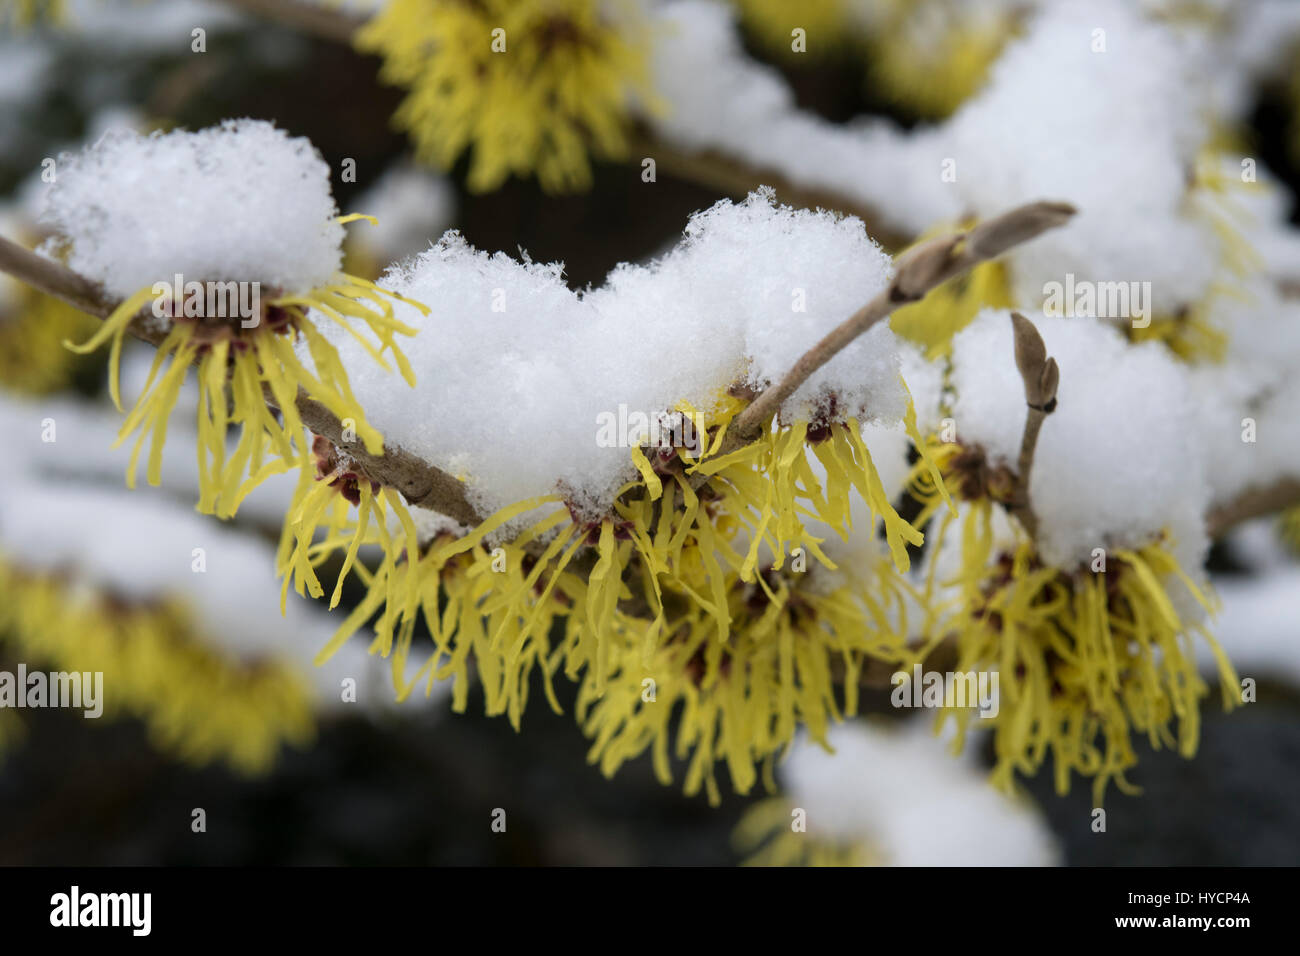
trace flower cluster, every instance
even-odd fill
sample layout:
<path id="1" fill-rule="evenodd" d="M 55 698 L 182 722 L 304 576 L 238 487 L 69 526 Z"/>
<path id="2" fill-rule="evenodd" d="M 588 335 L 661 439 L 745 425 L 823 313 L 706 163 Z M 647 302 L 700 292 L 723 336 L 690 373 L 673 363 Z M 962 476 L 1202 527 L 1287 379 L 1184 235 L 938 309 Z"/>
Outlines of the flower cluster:
<path id="1" fill-rule="evenodd" d="M 727 428 L 742 403 L 723 401 L 707 429 L 707 446 L 698 457 L 683 449 L 631 452 L 642 477 L 621 489 L 611 514 L 591 517 L 560 495 L 520 502 L 493 515 L 470 533 L 443 530 L 421 544 L 408 517 L 398 511 L 399 533 L 390 533 L 381 515 L 369 516 L 373 492 L 364 477 L 322 464 L 318 481 L 301 487 L 295 515 L 311 515 L 325 495 L 344 516 L 348 482 L 360 477 L 357 517 L 310 546 L 312 521 L 300 522 L 294 572 L 315 580 L 307 564 L 323 562 L 342 549 L 349 569 L 361 541 L 383 548 L 378 569 L 362 573 L 369 592 L 322 652 L 323 659 L 374 618 L 373 651 L 391 657 L 400 695 L 424 681 L 455 677 L 454 707 L 464 709 L 471 660 L 484 687 L 488 713 L 506 713 L 517 727 L 534 669 L 541 671 L 553 707 L 550 679 L 558 671 L 579 682 L 578 718 L 593 742 L 591 757 L 607 774 L 649 749 L 661 780 L 671 781 L 669 722 L 681 704 L 675 754 L 689 761 L 685 789 L 721 799 L 713 765 L 725 762 L 735 790 L 746 793 L 801 726 L 822 740 L 830 723 L 856 710 L 858 676 L 868 655 L 896 662 L 907 657 L 909 547 L 923 540 L 889 503 L 856 420 L 803 422 L 772 429 L 752 443 L 724 453 Z M 851 497 L 866 504 L 870 527 L 882 526 L 892 557 L 871 571 L 868 585 L 818 586 L 807 559 L 834 571 L 810 520 L 845 537 L 852 531 Z M 432 637 L 435 654 L 412 678 L 405 675 L 419 620 Z M 553 508 L 524 530 L 502 537 L 500 532 L 529 513 Z M 322 445 L 322 458 L 333 463 L 336 454 Z"/>
<path id="2" fill-rule="evenodd" d="M 74 352 L 89 353 L 109 343 L 109 392 L 121 411 L 120 363 L 125 340 L 132 330 L 152 336 L 158 349 L 140 395 L 126 418 L 118 441 L 137 435 L 126 478 L 132 486 L 146 441 L 150 443 L 146 473 L 149 484 L 159 484 L 169 418 L 192 369 L 198 382 L 200 510 L 230 518 L 248 492 L 271 474 L 306 466 L 310 457 L 299 404 L 305 401 L 343 422 L 371 455 L 381 453 L 384 442 L 355 397 L 335 345 L 319 332 L 324 323 L 340 327 L 385 373 L 396 369 L 410 386 L 415 376 L 395 337 L 415 335 L 415 329 L 395 318 L 392 295 L 368 280 L 337 271 L 343 224 L 362 216 L 334 217 L 325 165 L 305 141 L 292 140 L 268 124 L 242 120 L 193 134 L 182 131 L 148 137 L 126 134 L 106 138 L 79 157 L 65 157 L 66 172 L 51 193 L 48 217 L 60 229 L 59 242 L 68 260 L 122 295 L 111 314 L 83 344 L 67 343 Z M 280 202 L 288 214 L 322 215 L 321 220 L 295 223 L 303 242 L 284 251 L 245 243 L 235 253 L 219 247 L 201 248 L 170 260 L 190 268 L 189 280 L 171 282 L 161 263 L 175 255 L 163 236 L 156 247 L 127 245 L 131 229 L 137 228 L 141 190 L 169 187 L 184 195 L 194 215 L 209 217 L 214 231 L 245 229 L 245 219 L 264 214 L 265 204 Z M 171 180 L 142 182 L 130 165 L 143 158 L 164 170 Z M 241 161 L 267 163 L 267 171 L 248 185 Z M 98 215 L 82 217 L 79 203 L 98 202 Z M 227 432 L 237 426 L 240 438 L 232 450 L 227 443 Z M 257 289 L 245 302 L 240 283 Z"/>
<path id="3" fill-rule="evenodd" d="M 21 659 L 47 663 L 55 669 L 103 674 L 105 717 L 131 715 L 143 720 L 156 746 L 198 766 L 220 759 L 241 773 L 260 773 L 271 767 L 283 744 L 304 745 L 314 734 L 313 706 L 307 685 L 297 671 L 278 660 L 272 651 L 260 659 L 241 659 L 214 649 L 191 610 L 182 601 L 132 602 L 108 594 L 90 593 L 57 575 L 32 573 L 7 557 L 0 557 L 0 589 L 7 597 L 0 605 L 0 634 Z"/>
<path id="4" fill-rule="evenodd" d="M 601 4 L 595 0 L 493 0 L 471 4 L 453 0 L 397 0 L 386 5 L 357 35 L 357 48 L 383 56 L 382 78 L 410 89 L 394 120 L 413 136 L 419 157 L 448 169 L 465 151 L 473 149 L 467 181 L 472 190 L 497 189 L 509 175 L 536 175 L 543 187 L 554 192 L 588 187 L 592 178 L 588 156 L 619 159 L 627 152 L 627 101 L 634 92 L 649 100 L 645 69 L 645 26 L 630 3 Z"/>
<path id="5" fill-rule="evenodd" d="M 964 502 L 959 513 L 938 516 L 930 545 L 936 553 L 927 570 L 927 593 L 948 595 L 934 604 L 926 654 L 942 643 L 954 647 L 957 673 L 996 670 L 1001 678 L 1000 707 L 992 720 L 975 722 L 992 725 L 996 758 L 993 781 L 1010 789 L 1015 772 L 1032 777 L 1051 756 L 1057 790 L 1066 793 L 1073 772 L 1093 779 L 1094 801 L 1099 804 L 1110 781 L 1131 792 L 1124 775 L 1136 762 L 1132 741 L 1134 731 L 1145 735 L 1153 747 L 1169 747 L 1190 758 L 1198 746 L 1199 706 L 1210 690 L 1199 674 L 1194 642 L 1198 636 L 1212 648 L 1219 665 L 1224 708 L 1234 706 L 1235 673 L 1198 613 L 1182 610 L 1188 597 L 1206 613 L 1211 603 L 1166 544 L 1158 539 L 1142 547 L 1101 553 L 1090 565 L 1064 569 L 1045 563 L 1020 527 L 995 531 L 996 515 L 1015 494 L 1016 476 L 988 462 L 980 449 L 935 442 L 934 454 L 948 483 Z M 921 521 L 937 511 L 938 498 L 929 475 L 918 469 L 910 490 L 924 505 Z M 960 742 L 972 728 L 972 713 L 962 702 L 946 701 L 942 719 L 955 718 Z M 955 556 L 945 563 L 939 555 L 946 549 Z"/>
<path id="6" fill-rule="evenodd" d="M 783 55 L 808 53 L 814 55 L 857 53 L 868 63 L 867 81 L 873 93 L 926 120 L 946 117 L 979 89 L 1006 42 L 1018 33 L 1025 9 L 1012 3 L 964 3 L 953 0 L 893 0 L 864 5 L 841 0 L 825 0 L 793 6 L 780 0 L 734 0 L 745 24 L 766 47 Z M 796 30 L 803 30 L 804 44 L 796 43 Z"/>

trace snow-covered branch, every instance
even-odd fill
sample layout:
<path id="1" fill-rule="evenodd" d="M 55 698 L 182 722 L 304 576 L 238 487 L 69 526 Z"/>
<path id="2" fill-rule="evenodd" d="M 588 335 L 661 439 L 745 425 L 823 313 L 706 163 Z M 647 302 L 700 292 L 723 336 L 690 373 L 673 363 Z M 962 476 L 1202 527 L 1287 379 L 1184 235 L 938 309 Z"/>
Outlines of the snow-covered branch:
<path id="1" fill-rule="evenodd" d="M 465 524 L 476 524 L 481 518 L 467 500 L 461 483 L 445 472 L 396 446 L 386 446 L 382 455 L 372 455 L 356 437 L 346 437 L 344 424 L 323 405 L 300 390 L 296 404 L 303 423 L 350 454 L 374 480 L 401 492 L 410 503 L 436 511 Z M 105 319 L 121 304 L 109 296 L 96 284 L 59 263 L 36 254 L 0 236 L 0 270 L 95 317 Z M 166 339 L 166 330 L 137 319 L 128 328 L 133 336 L 156 347 Z M 276 399 L 269 388 L 264 390 L 268 404 L 276 406 Z"/>
<path id="2" fill-rule="evenodd" d="M 1069 221 L 1075 210 L 1069 204 L 1041 201 L 1022 206 L 985 221 L 969 231 L 931 240 L 901 256 L 897 261 L 895 275 L 887 287 L 804 354 L 778 384 L 762 392 L 736 421 L 734 431 L 742 439 L 753 439 L 775 412 L 813 374 L 855 339 L 900 306 L 920 300 L 942 283 L 969 270 L 980 263 L 998 257 L 1009 250 Z"/>

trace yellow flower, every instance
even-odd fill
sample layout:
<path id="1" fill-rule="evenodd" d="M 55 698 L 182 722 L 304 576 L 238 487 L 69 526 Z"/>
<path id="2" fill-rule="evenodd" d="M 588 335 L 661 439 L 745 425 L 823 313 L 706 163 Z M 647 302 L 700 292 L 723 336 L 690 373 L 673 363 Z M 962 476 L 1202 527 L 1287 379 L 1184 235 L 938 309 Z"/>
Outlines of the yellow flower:
<path id="1" fill-rule="evenodd" d="M 282 545 L 282 568 L 311 583 L 310 566 L 345 548 L 344 568 L 359 573 L 368 592 L 318 657 L 324 660 L 370 620 L 375 621 L 371 651 L 390 658 L 400 697 L 422 682 L 454 678 L 453 707 L 465 708 L 470 660 L 483 684 L 489 714 L 505 713 L 517 728 L 534 668 L 541 669 L 550 706 L 560 710 L 550 682 L 557 671 L 580 683 L 577 718 L 593 740 L 591 757 L 607 773 L 651 747 L 659 777 L 669 783 L 667 723 L 681 702 L 676 753 L 691 760 L 685 789 L 720 799 L 713 765 L 725 761 L 735 790 L 746 793 L 757 779 L 755 765 L 769 763 L 803 725 L 815 740 L 823 740 L 829 723 L 856 709 L 857 677 L 867 655 L 897 663 L 906 656 L 907 608 L 916 598 L 898 572 L 910 562 L 907 547 L 923 540 L 890 504 L 855 421 L 798 422 L 770 430 L 755 444 L 723 454 L 726 430 L 741 405 L 724 400 L 705 423 L 705 449 L 697 459 L 683 449 L 631 452 L 640 477 L 620 490 L 611 514 L 588 516 L 559 494 L 517 502 L 463 535 L 444 534 L 418 547 L 408 518 L 404 534 L 389 534 L 364 511 L 379 493 L 355 466 L 324 465 L 316 473 L 358 482 L 359 516 L 352 518 L 345 499 L 305 476 L 300 489 L 296 546 Z M 847 537 L 854 493 L 881 519 L 893 561 L 872 570 L 865 585 L 844 585 L 827 593 L 801 585 L 808 557 L 834 568 L 803 521 L 813 517 Z M 432 637 L 433 655 L 410 677 L 407 665 L 420 619 Z M 320 501 L 332 501 L 337 519 L 324 539 L 313 541 Z M 374 572 L 352 562 L 360 543 L 379 545 L 382 557 Z M 643 699 L 647 679 L 658 687 L 655 701 Z M 522 532 L 505 533 L 543 510 Z M 825 479 L 813 472 L 811 457 L 820 461 Z M 906 427 L 920 440 L 910 411 Z"/>
<path id="2" fill-rule="evenodd" d="M 790 59 L 806 55 L 849 54 L 865 60 L 871 93 L 888 99 L 918 117 L 934 121 L 948 116 L 978 90 L 1008 40 L 1018 32 L 1021 12 L 1011 10 L 988 16 L 970 15 L 962 0 L 877 0 L 866 20 L 843 0 L 809 0 L 795 5 L 786 0 L 734 0 L 744 23 L 765 48 Z M 803 29 L 805 44 L 796 45 L 795 29 Z"/>
<path id="3" fill-rule="evenodd" d="M 890 317 L 890 326 L 895 333 L 923 348 L 927 358 L 932 360 L 949 354 L 953 337 L 968 325 L 983 308 L 1011 308 L 1015 306 L 1007 265 L 1001 260 L 984 261 L 968 272 L 948 280 L 933 290 L 922 300 L 896 309 Z M 962 223 L 931 229 L 916 241 L 911 248 L 937 237 L 968 229 L 975 224 L 970 220 Z"/>
<path id="4" fill-rule="evenodd" d="M 1021 12 L 1009 9 L 992 16 L 970 15 L 959 0 L 892 0 L 891 11 L 884 24 L 869 37 L 870 82 L 900 106 L 927 121 L 946 118 L 980 89 L 1007 42 L 1019 32 Z"/>
<path id="5" fill-rule="evenodd" d="M 189 762 L 201 765 L 221 760 L 244 774 L 268 770 L 283 744 L 305 745 L 314 733 L 310 694 L 304 678 L 291 667 L 272 659 L 240 660 L 212 649 L 202 638 L 200 626 L 181 602 L 129 603 L 109 595 L 92 593 L 52 575 L 38 575 L 23 570 L 16 562 L 0 557 L 0 634 L 24 660 L 43 662 L 55 670 L 103 673 L 105 718 L 132 716 L 143 720 L 155 745 Z"/>
<path id="6" fill-rule="evenodd" d="M 846 841 L 794 830 L 792 826 L 792 807 L 785 797 L 773 797 L 758 802 L 747 809 L 733 832 L 733 842 L 740 851 L 748 854 L 743 864 L 747 866 L 863 867 L 881 864 L 880 854 L 866 841 Z"/>
<path id="7" fill-rule="evenodd" d="M 323 589 L 314 569 L 323 558 L 342 547 L 346 553 L 329 606 L 332 611 L 340 601 L 343 585 L 363 545 L 379 544 L 386 554 L 397 554 L 404 541 L 413 561 L 418 535 L 400 494 L 372 480 L 361 465 L 319 435 L 312 442 L 313 461 L 301 466 L 299 483 L 286 518 L 277 555 L 277 573 L 284 577 L 281 600 L 283 610 L 291 583 L 300 596 L 307 590 L 315 599 L 323 596 Z M 389 530 L 389 510 L 403 532 L 400 541 Z M 315 540 L 323 524 L 327 530 L 324 540 Z M 350 514 L 353 505 L 358 509 L 356 519 Z"/>
<path id="8" fill-rule="evenodd" d="M 731 635 L 723 641 L 699 602 L 662 585 L 668 615 L 662 640 L 648 642 L 646 617 L 615 616 L 610 630 L 599 635 L 608 648 L 604 675 L 588 670 L 580 688 L 577 717 L 593 742 L 588 758 L 610 776 L 623 764 L 649 749 L 660 782 L 671 783 L 669 723 L 677 715 L 675 757 L 689 761 L 683 788 L 690 796 L 704 789 L 713 805 L 721 799 L 713 767 L 725 763 L 734 791 L 745 794 L 757 783 L 760 764 L 770 790 L 773 759 L 793 742 L 797 728 L 805 727 L 811 739 L 824 744 L 831 723 L 856 713 L 858 680 L 866 656 L 897 662 L 905 657 L 907 587 L 888 568 L 881 568 L 868 591 L 842 587 L 823 593 L 804 585 L 802 573 L 766 571 L 750 584 L 731 574 L 724 585 Z"/>
<path id="9" fill-rule="evenodd" d="M 343 422 L 350 422 L 369 453 L 382 452 L 382 437 L 368 421 L 350 386 L 336 348 L 315 328 L 321 318 L 335 322 L 357 339 L 376 363 L 388 371 L 388 353 L 407 382 L 414 385 L 413 372 L 393 336 L 415 334 L 415 330 L 395 319 L 388 293 L 366 280 L 340 273 L 334 284 L 304 293 L 281 294 L 265 302 L 257 325 L 245 329 L 241 320 L 185 316 L 179 302 L 171 305 L 170 329 L 158 349 L 141 395 L 125 420 L 118 441 L 138 431 L 127 473 L 127 485 L 134 487 L 137 463 L 146 439 L 152 439 L 146 475 L 150 484 L 158 485 L 168 422 L 190 367 L 196 364 L 199 388 L 198 455 L 201 511 L 231 517 L 247 493 L 270 475 L 308 464 L 304 427 L 295 404 L 301 390 Z M 125 300 L 86 343 L 67 347 L 84 354 L 111 340 L 109 389 L 115 404 L 122 409 L 119 378 L 122 341 L 140 310 L 156 298 L 152 288 L 144 288 Z M 228 455 L 226 433 L 233 424 L 242 428 L 236 449 Z M 310 370 L 295 352 L 294 341 L 304 341 L 313 366 Z M 369 342 L 352 325 L 360 321 L 374 334 L 378 344 Z M 278 419 L 267 404 L 268 393 L 281 413 Z M 411 303 L 427 315 L 426 307 Z"/>
<path id="10" fill-rule="evenodd" d="M 419 158 L 449 169 L 461 154 L 472 149 L 467 185 L 476 192 L 497 189 L 508 176 L 536 174 L 544 190 L 559 191 L 587 188 L 592 178 L 587 154 L 618 160 L 626 155 L 627 100 L 634 91 L 649 102 L 643 27 L 630 4 L 605 4 L 592 0 L 392 0 L 356 35 L 358 49 L 384 57 L 381 78 L 410 90 L 393 119 L 413 136 Z"/>
<path id="11" fill-rule="evenodd" d="M 1263 270 L 1262 258 L 1246 237 L 1247 231 L 1255 225 L 1253 213 L 1240 201 L 1245 193 L 1263 189 L 1259 183 L 1244 182 L 1239 175 L 1228 175 L 1226 169 L 1236 167 L 1234 143 L 1226 142 L 1206 144 L 1196 158 L 1188 184 L 1189 207 L 1193 215 L 1209 226 L 1217 238 L 1220 258 L 1218 273 L 1202 298 L 1180 309 L 1177 314 L 1151 315 L 1149 323 L 1141 327 L 1125 322 L 1122 329 L 1133 342 L 1160 341 L 1176 356 L 1190 363 L 1224 361 L 1229 343 L 1229 334 L 1214 319 L 1222 300 L 1251 301 L 1247 291 L 1248 280 Z"/>
<path id="12" fill-rule="evenodd" d="M 935 607 L 922 659 L 942 642 L 956 646 L 956 672 L 999 672 L 999 710 L 994 718 L 972 720 L 972 712 L 947 701 L 959 731 L 958 745 L 973 724 L 992 727 L 996 760 L 993 781 L 1010 790 L 1016 772 L 1032 776 L 1051 755 L 1057 792 L 1067 792 L 1072 772 L 1093 778 L 1094 802 L 1099 805 L 1110 780 L 1127 793 L 1134 789 L 1123 776 L 1136 762 L 1132 733 L 1145 733 L 1152 747 L 1175 747 L 1184 758 L 1195 755 L 1199 733 L 1199 704 L 1210 690 L 1198 671 L 1194 643 L 1198 635 L 1210 645 L 1218 661 L 1224 709 L 1234 706 L 1235 673 L 1202 620 L 1185 617 L 1177 610 L 1178 588 L 1209 612 L 1211 602 L 1180 566 L 1165 540 L 1155 540 L 1138 549 L 1111 549 L 1101 565 L 1066 570 L 1044 565 L 1023 534 L 1013 548 L 995 547 L 992 521 L 995 500 L 1004 484 L 995 469 L 980 468 L 978 451 L 954 445 L 937 454 L 949 484 L 969 500 L 963 516 L 943 515 L 929 545 L 937 550 L 959 523 L 961 570 L 943 585 L 952 587 L 955 596 Z M 932 562 L 926 592 L 936 593 L 936 562 Z M 935 498 L 930 494 L 919 524 L 934 512 Z M 928 499 L 923 483 L 913 486 L 917 498 Z"/>
<path id="13" fill-rule="evenodd" d="M 1126 322 L 1123 327 L 1130 341 L 1137 343 L 1152 341 L 1162 342 L 1172 353 L 1185 361 L 1194 363 L 1199 361 L 1220 362 L 1226 357 L 1229 340 L 1227 332 L 1214 324 L 1210 317 L 1212 310 L 1205 301 L 1190 308 L 1180 316 L 1152 316 L 1149 323 L 1142 328 Z"/>
<path id="14" fill-rule="evenodd" d="M 794 48 L 796 38 L 793 31 L 801 28 L 804 32 L 804 52 L 823 54 L 835 50 L 842 50 L 851 37 L 844 0 L 805 0 L 797 5 L 784 0 L 735 0 L 744 24 L 768 50 L 790 56 L 799 55 Z"/>

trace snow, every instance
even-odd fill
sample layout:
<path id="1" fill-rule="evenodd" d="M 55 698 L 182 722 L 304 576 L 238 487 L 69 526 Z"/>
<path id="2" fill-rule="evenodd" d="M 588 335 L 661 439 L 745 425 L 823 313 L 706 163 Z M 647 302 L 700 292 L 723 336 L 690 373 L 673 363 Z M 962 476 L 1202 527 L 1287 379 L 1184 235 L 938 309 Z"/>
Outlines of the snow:
<path id="1" fill-rule="evenodd" d="M 0 505 L 0 553 L 32 571 L 68 576 L 70 585 L 108 591 L 120 597 L 145 601 L 179 597 L 196 614 L 197 638 L 248 661 L 269 657 L 287 662 L 311 680 L 320 707 L 343 711 L 341 680 L 353 677 L 357 682 L 357 705 L 364 711 L 387 710 L 394 701 L 389 662 L 367 653 L 364 644 L 353 640 L 319 668 L 312 661 L 337 627 L 337 619 L 295 597 L 287 604 L 285 617 L 279 614 L 280 590 L 275 573 L 273 548 L 263 539 L 238 532 L 195 513 L 192 509 L 157 497 L 60 481 L 17 479 Z M 201 548 L 205 571 L 194 572 L 195 548 Z"/>
<path id="2" fill-rule="evenodd" d="M 649 415 L 673 409 L 681 400 L 706 413 L 734 381 L 763 385 L 781 378 L 800 355 L 883 288 L 891 274 L 891 262 L 855 219 L 779 206 L 765 190 L 736 205 L 726 200 L 692 217 L 679 246 L 654 263 L 617 266 L 601 288 L 575 294 L 565 285 L 561 263 L 542 264 L 474 250 L 454 232 L 414 260 L 396 265 L 380 283 L 433 308 L 425 320 L 408 308 L 403 316 L 421 331 L 404 346 L 417 376 L 415 391 L 362 359 L 354 344 L 335 334 L 357 394 L 365 396 L 368 417 L 390 441 L 461 477 L 484 513 L 522 499 L 562 490 L 581 506 L 607 507 L 621 483 L 634 476 L 628 447 L 605 447 L 597 440 L 600 415 L 617 415 L 620 406 Z M 818 372 L 787 402 L 786 414 L 807 415 L 832 391 L 844 413 L 885 424 L 901 421 L 907 403 L 900 381 L 899 343 L 883 321 Z"/>
<path id="3" fill-rule="evenodd" d="M 902 727 L 859 721 L 833 727 L 829 735 L 833 755 L 808 742 L 796 747 L 778 772 L 792 804 L 807 811 L 808 837 L 851 843 L 865 842 L 882 853 L 888 866 L 1049 866 L 1061 863 L 1061 852 L 1040 813 L 1030 803 L 1010 798 L 993 788 L 975 764 L 970 747 L 962 757 L 953 758 L 942 740 L 933 736 L 928 719 L 912 719 Z"/>
<path id="4" fill-rule="evenodd" d="M 0 431 L 10 466 L 37 480 L 61 479 L 121 486 L 134 439 L 113 448 L 121 427 L 122 416 L 110 408 L 64 397 L 25 398 L 0 393 Z M 161 487 L 156 491 L 139 482 L 138 494 L 165 495 L 177 500 L 193 501 L 198 499 L 197 438 L 193 417 L 178 410 L 170 424 L 161 467 Z M 279 529 L 296 487 L 296 474 L 273 475 L 253 490 L 240 506 L 239 517 Z M 152 351 L 141 345 L 129 367 L 136 373 Z M 48 443 L 42 439 L 46 420 L 52 421 L 56 440 Z M 237 432 L 229 436 L 231 451 L 237 441 Z M 125 395 L 135 394 L 128 387 Z M 191 414 L 197 405 L 190 403 Z"/>
<path id="5" fill-rule="evenodd" d="M 68 267 L 102 284 L 111 293 L 122 298 L 156 282 L 169 282 L 179 273 L 189 281 L 257 281 L 270 288 L 303 293 L 328 281 L 340 266 L 343 231 L 331 194 L 329 167 L 306 139 L 292 137 L 265 121 L 227 120 L 219 126 L 194 133 L 182 131 L 144 136 L 125 130 L 112 131 L 79 155 L 65 154 L 58 161 L 57 181 L 47 191 L 44 220 L 71 245 Z"/>
<path id="6" fill-rule="evenodd" d="M 1198 568 L 1206 545 L 1203 520 L 1210 498 L 1189 375 L 1161 343 L 1130 345 L 1116 329 L 1096 319 L 1030 316 L 1060 368 L 1058 406 L 1042 425 L 1031 475 L 1030 496 L 1039 522 L 1038 547 L 1046 562 L 1066 569 L 1089 560 L 1093 548 L 1137 548 L 1164 529 L 1168 529 L 1185 568 Z M 956 395 L 953 410 L 960 440 L 983 447 L 993 460 L 1015 469 L 1027 411 L 1021 378 L 1016 369 L 1009 311 L 986 309 L 954 339 L 951 380 Z"/>
<path id="7" fill-rule="evenodd" d="M 916 233 L 938 222 L 955 220 L 960 212 L 956 194 L 940 180 L 940 160 L 930 161 L 931 136 L 923 130 L 907 135 L 885 122 L 864 120 L 846 126 L 834 124 L 798 109 L 791 88 L 775 69 L 754 62 L 744 51 L 731 7 L 706 0 L 676 0 L 659 6 L 652 66 L 655 93 L 665 102 L 663 111 L 644 110 L 644 118 L 666 142 L 691 152 L 714 151 L 745 161 L 763 172 L 784 176 L 801 186 L 827 189 L 871 208 L 895 228 Z"/>
<path id="8" fill-rule="evenodd" d="M 1246 579 L 1218 575 L 1213 584 L 1221 603 L 1213 631 L 1241 678 L 1280 679 L 1300 689 L 1300 583 L 1300 568 L 1292 565 Z M 1213 674 L 1215 665 L 1210 651 L 1204 647 L 1199 651 L 1202 669 Z"/>
<path id="9" fill-rule="evenodd" d="M 1214 276 L 1220 250 L 1208 224 L 1184 214 L 1187 174 L 1209 131 L 1205 116 L 1197 109 L 1199 81 L 1190 69 L 1186 51 L 1173 32 L 1144 20 L 1131 4 L 1117 0 L 1064 1 L 1043 7 L 1022 39 L 1011 42 L 995 65 L 986 88 L 960 108 L 945 128 L 932 160 L 946 154 L 956 159 L 956 186 L 965 206 L 983 217 L 1043 197 L 1071 202 L 1080 210 L 1070 223 L 1009 254 L 1017 301 L 1027 306 L 1042 302 L 1044 283 L 1072 273 L 1082 280 L 1152 282 L 1156 313 L 1172 314 L 1179 305 L 1200 300 Z M 1093 51 L 1097 30 L 1104 30 L 1105 52 Z"/>

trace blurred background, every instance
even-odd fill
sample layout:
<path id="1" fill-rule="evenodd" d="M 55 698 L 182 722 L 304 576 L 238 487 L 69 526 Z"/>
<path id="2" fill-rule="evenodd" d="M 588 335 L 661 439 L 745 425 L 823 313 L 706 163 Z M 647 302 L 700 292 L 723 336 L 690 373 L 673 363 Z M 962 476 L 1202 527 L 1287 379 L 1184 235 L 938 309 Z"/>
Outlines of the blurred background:
<path id="1" fill-rule="evenodd" d="M 275 725 L 254 753 L 231 757 L 221 742 L 171 738 L 145 706 L 90 722 L 74 711 L 0 712 L 0 864 L 577 864 L 734 865 L 748 855 L 735 838 L 738 824 L 772 795 L 725 796 L 719 808 L 656 782 L 647 757 L 607 779 L 586 762 L 587 742 L 574 724 L 572 689 L 557 682 L 565 715 L 530 706 L 518 734 L 501 718 L 486 718 L 474 690 L 466 714 L 453 714 L 445 697 L 388 704 L 380 667 L 354 707 L 329 701 L 329 679 L 313 688 L 306 664 L 332 625 L 312 608 L 301 608 L 281 622 L 273 611 L 278 586 L 270 580 L 240 600 L 267 599 L 265 633 L 244 633 L 247 621 L 228 615 L 219 593 L 180 595 L 187 608 L 156 653 L 201 636 L 212 648 L 199 667 L 229 670 L 221 699 Z M 43 159 L 91 140 L 111 126 L 200 129 L 228 117 L 261 117 L 313 142 L 333 169 L 354 158 L 357 181 L 333 183 L 339 209 L 378 214 L 382 226 L 348 250 L 352 270 L 371 273 L 455 227 L 477 248 L 561 261 L 573 289 L 598 284 L 616 263 L 649 258 L 676 241 L 689 214 L 759 182 L 706 183 L 661 164 L 655 188 L 646 188 L 639 163 L 594 160 L 589 191 L 556 195 L 517 177 L 486 194 L 467 189 L 467 159 L 445 173 L 414 163 L 409 139 L 390 122 L 403 92 L 378 81 L 379 61 L 348 46 L 238 9 L 256 4 L 86 2 L 61 23 L 3 27 L 0 51 L 0 233 L 33 244 L 42 237 L 31 211 Z M 973 841 L 960 862 L 1057 862 L 1077 865 L 1294 864 L 1300 854 L 1300 611 L 1300 565 L 1272 518 L 1244 525 L 1214 547 L 1209 565 L 1228 607 L 1221 638 L 1263 647 L 1258 702 L 1225 717 L 1213 695 L 1206 703 L 1200 752 L 1194 760 L 1144 749 L 1132 778 L 1144 794 L 1108 793 L 1109 832 L 1091 832 L 1087 784 L 1057 797 L 1048 772 L 1027 783 L 1014 823 L 972 811 L 949 839 Z M 117 426 L 105 408 L 103 359 L 60 357 L 17 317 L 38 312 L 61 329 L 78 329 L 78 317 L 11 287 L 0 291 L 4 447 L 49 414 L 60 424 L 59 454 L 44 463 L 15 462 L 26 484 L 43 485 L 51 539 L 67 524 L 90 538 L 109 532 L 95 523 L 108 495 L 120 495 L 123 458 L 107 452 Z M 782 56 L 746 21 L 746 53 L 782 73 L 803 109 L 835 122 L 880 115 L 905 126 L 942 118 L 953 95 L 924 89 L 903 96 L 863 79 L 889 67 L 879 45 L 849 45 L 805 59 Z M 1253 86 L 1248 146 L 1294 196 L 1300 173 L 1290 142 L 1295 93 L 1286 70 Z M 19 636 L 30 565 L 1 522 L 0 671 L 41 664 Z M 190 547 L 180 528 L 193 519 L 183 478 L 132 493 L 161 536 L 136 548 Z M 62 610 L 91 607 L 95 619 L 164 613 L 152 598 L 115 593 L 112 581 L 90 597 L 52 562 L 42 573 L 69 586 L 54 597 Z M 230 554 L 273 552 L 284 487 L 272 488 L 228 529 Z M 877 794 L 881 828 L 911 800 L 905 781 Z M 880 693 L 866 702 L 874 727 L 905 722 Z M 249 662 L 247 647 L 296 647 L 282 663 Z M 948 773 L 974 781 L 987 755 L 975 753 Z M 198 23 L 208 30 L 205 56 L 192 56 L 189 30 Z M 60 617 L 75 638 L 87 638 L 87 616 Z M 274 707 L 253 700 L 252 680 L 268 680 Z M 493 832 L 490 815 L 497 806 L 509 810 L 506 833 Z M 988 839 L 1025 847 L 1004 857 L 984 848 Z M 206 811 L 206 834 L 191 832 L 193 808 Z M 195 722 L 225 720 L 221 704 Z M 938 780 L 901 765 L 898 775 Z"/>

